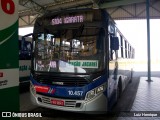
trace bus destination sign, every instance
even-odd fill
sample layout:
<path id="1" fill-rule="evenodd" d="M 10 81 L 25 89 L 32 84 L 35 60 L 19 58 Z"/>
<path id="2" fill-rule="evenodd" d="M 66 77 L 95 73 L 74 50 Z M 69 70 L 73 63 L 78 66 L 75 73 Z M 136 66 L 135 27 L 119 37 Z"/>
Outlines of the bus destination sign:
<path id="1" fill-rule="evenodd" d="M 51 22 L 52 25 L 56 25 L 65 24 L 76 23 L 80 23 L 84 22 L 84 16 L 82 15 L 77 15 L 75 16 L 71 16 L 61 17 L 53 18 Z"/>

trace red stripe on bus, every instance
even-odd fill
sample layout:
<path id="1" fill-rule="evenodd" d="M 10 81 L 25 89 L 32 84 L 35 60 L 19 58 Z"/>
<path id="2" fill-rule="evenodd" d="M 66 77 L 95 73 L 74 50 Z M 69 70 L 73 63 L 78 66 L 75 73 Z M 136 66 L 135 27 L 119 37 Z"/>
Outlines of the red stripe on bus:
<path id="1" fill-rule="evenodd" d="M 50 87 L 43 86 L 39 86 L 35 85 L 34 87 L 36 91 L 37 92 L 48 93 L 48 92 L 50 88 Z"/>

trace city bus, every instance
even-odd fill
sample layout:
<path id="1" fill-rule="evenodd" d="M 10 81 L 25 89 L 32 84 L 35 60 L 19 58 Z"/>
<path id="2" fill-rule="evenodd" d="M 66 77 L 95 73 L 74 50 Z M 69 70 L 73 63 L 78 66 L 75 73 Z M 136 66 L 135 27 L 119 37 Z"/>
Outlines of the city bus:
<path id="1" fill-rule="evenodd" d="M 30 75 L 31 59 L 31 46 L 32 38 L 28 37 L 32 35 L 33 34 L 26 34 L 28 35 L 20 36 L 19 34 L 19 82 L 20 86 L 29 85 L 30 83 Z"/>
<path id="2" fill-rule="evenodd" d="M 120 97 L 127 85 L 132 79 L 132 73 L 133 69 L 132 65 L 132 61 L 134 57 L 134 47 L 130 44 L 117 27 L 115 23 L 108 14 L 106 10 L 102 9 L 77 9 L 75 10 L 69 10 L 50 13 L 43 16 L 37 19 L 34 26 L 33 34 L 32 47 L 31 70 L 30 96 L 33 103 L 39 106 L 53 109 L 58 110 L 74 112 L 82 112 L 86 113 L 91 112 L 106 112 L 111 110 Z"/>

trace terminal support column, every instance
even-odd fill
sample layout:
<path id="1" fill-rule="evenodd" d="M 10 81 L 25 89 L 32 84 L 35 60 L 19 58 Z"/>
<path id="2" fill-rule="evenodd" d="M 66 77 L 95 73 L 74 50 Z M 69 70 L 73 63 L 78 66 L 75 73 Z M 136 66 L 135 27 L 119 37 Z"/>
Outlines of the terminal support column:
<path id="1" fill-rule="evenodd" d="M 150 52 L 150 16 L 149 12 L 150 0 L 146 0 L 146 9 L 147 23 L 147 46 L 148 60 L 148 80 L 146 81 L 151 82 L 151 65 Z"/>

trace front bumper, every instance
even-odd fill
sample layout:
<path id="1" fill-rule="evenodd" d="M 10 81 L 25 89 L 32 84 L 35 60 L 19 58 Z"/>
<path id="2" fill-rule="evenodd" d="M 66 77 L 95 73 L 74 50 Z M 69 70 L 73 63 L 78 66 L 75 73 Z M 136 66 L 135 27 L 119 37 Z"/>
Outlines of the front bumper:
<path id="1" fill-rule="evenodd" d="M 31 100 L 34 104 L 39 106 L 48 108 L 58 110 L 69 111 L 74 112 L 91 113 L 91 115 L 94 111 L 94 115 L 96 113 L 103 113 L 107 111 L 107 102 L 108 104 L 106 96 L 102 93 L 92 99 L 87 101 L 85 100 L 77 100 L 63 99 L 51 97 L 46 96 L 37 94 L 30 88 L 30 94 Z M 64 102 L 64 106 L 60 106 L 51 104 L 51 101 L 52 99 L 61 100 L 65 101 Z"/>

